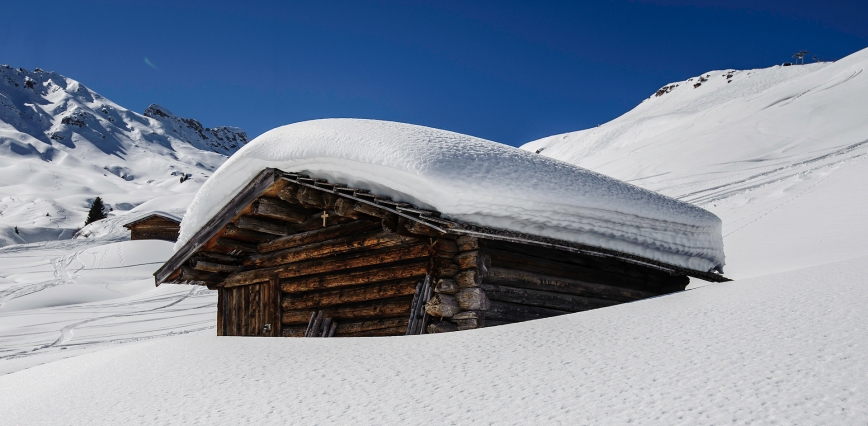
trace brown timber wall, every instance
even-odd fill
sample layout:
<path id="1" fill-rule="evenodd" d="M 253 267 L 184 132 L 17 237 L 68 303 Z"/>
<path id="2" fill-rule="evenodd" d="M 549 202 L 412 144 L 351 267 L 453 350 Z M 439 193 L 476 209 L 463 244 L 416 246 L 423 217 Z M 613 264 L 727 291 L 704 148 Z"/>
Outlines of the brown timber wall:
<path id="1" fill-rule="evenodd" d="M 336 324 L 333 336 L 375 336 L 404 335 L 408 330 L 414 298 L 426 276 L 440 277 L 458 272 L 450 260 L 456 252 L 454 239 L 432 236 L 431 230 L 416 227 L 389 213 L 334 197 L 280 180 L 215 236 L 181 268 L 177 280 L 208 285 L 219 290 L 218 334 L 251 336 L 273 335 L 295 337 L 304 336 L 312 317 L 320 311 L 330 324 Z M 272 333 L 264 332 L 266 324 L 271 324 Z"/>
<path id="2" fill-rule="evenodd" d="M 131 233 L 131 240 L 160 239 L 158 240 L 177 241 L 179 235 L 180 225 L 173 221 L 159 217 L 153 217 L 128 226 Z"/>
<path id="3" fill-rule="evenodd" d="M 454 331 L 512 323 L 604 307 L 681 290 L 688 284 L 690 279 L 612 258 L 594 256 L 527 244 L 446 234 L 366 203 L 279 179 L 254 195 L 225 214 L 234 217 L 199 247 L 166 281 L 205 285 L 218 289 L 218 334 L 250 336 L 386 336 Z"/>

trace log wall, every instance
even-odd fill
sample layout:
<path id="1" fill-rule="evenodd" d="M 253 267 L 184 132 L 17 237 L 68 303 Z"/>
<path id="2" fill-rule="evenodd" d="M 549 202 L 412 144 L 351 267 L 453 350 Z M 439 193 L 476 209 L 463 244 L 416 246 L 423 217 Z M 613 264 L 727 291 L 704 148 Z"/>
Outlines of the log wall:
<path id="1" fill-rule="evenodd" d="M 683 290 L 689 282 L 688 278 L 610 258 L 598 257 L 530 245 L 460 236 L 456 241 L 458 250 L 454 259 L 460 270 L 453 279 L 439 280 L 434 290 L 437 294 L 428 305 L 428 313 L 440 320 L 430 324 L 428 331 L 432 333 L 506 324 L 566 314 L 604 307 Z"/>
<path id="2" fill-rule="evenodd" d="M 218 335 L 310 337 L 385 336 L 456 331 L 537 319 L 615 305 L 684 289 L 690 279 L 613 258 L 600 257 L 526 244 L 448 234 L 374 206 L 279 179 L 247 206 L 237 208 L 234 219 L 210 238 L 176 271 L 173 280 L 218 288 Z"/>
<path id="3" fill-rule="evenodd" d="M 180 228 L 180 224 L 170 220 L 160 217 L 152 217 L 128 226 L 131 233 L 131 240 L 160 239 L 158 240 L 177 241 Z"/>

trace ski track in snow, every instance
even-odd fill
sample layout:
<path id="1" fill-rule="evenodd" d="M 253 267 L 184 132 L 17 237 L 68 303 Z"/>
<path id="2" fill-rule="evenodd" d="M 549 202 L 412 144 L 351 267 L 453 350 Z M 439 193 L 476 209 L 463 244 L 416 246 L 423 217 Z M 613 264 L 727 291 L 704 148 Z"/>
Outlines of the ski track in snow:
<path id="1" fill-rule="evenodd" d="M 52 361 L 119 344 L 212 330 L 216 298 L 214 292 L 198 287 L 166 285 L 154 288 L 151 274 L 171 253 L 171 242 L 120 242 L 107 239 L 29 244 L 27 248 L 12 246 L 0 250 L 0 310 L 5 306 L 14 310 L 0 311 L 0 375 Z M 33 308 L 19 309 L 20 301 L 36 303 Z M 89 289 L 94 289 L 95 301 L 87 301 Z M 68 299 L 69 292 L 86 294 Z"/>

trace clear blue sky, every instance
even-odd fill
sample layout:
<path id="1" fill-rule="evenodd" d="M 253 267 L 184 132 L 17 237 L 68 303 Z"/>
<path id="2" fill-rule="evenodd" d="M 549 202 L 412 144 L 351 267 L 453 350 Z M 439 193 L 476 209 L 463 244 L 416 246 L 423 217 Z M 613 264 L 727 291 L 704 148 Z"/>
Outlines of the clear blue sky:
<path id="1" fill-rule="evenodd" d="M 664 84 L 716 69 L 765 67 L 786 62 L 795 51 L 805 49 L 825 60 L 840 58 L 868 46 L 868 1 L 696 1 L 674 0 L 558 2 L 383 1 L 329 2 L 115 1 L 7 1 L 1 11 L 0 62 L 11 66 L 52 70 L 78 80 L 121 105 L 139 112 L 155 102 L 182 116 L 196 118 L 206 126 L 236 125 L 254 137 L 273 127 L 307 119 L 330 117 L 359 117 L 401 121 L 446 129 L 515 145 L 544 136 L 591 127 L 620 116 Z"/>

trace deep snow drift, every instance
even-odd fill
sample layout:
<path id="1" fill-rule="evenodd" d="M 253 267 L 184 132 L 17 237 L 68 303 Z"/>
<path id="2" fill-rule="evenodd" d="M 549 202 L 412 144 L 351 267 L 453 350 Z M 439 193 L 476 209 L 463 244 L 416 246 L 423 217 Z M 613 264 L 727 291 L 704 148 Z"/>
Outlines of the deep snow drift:
<path id="1" fill-rule="evenodd" d="M 863 187 L 868 180 L 868 71 L 868 48 L 835 62 L 742 71 L 712 71 L 686 81 L 669 84 L 625 115 L 596 128 L 550 137 L 529 143 L 521 148 L 572 163 L 701 206 L 722 218 L 727 257 L 727 277 L 746 277 L 799 268 L 868 254 L 868 222 L 864 218 L 868 203 L 868 192 Z"/>
<path id="2" fill-rule="evenodd" d="M 53 72 L 17 69 L 2 65 L 0 69 L 0 246 L 70 238 L 84 223 L 88 208 L 95 197 L 100 195 L 112 210 L 112 215 L 120 215 L 149 200 L 186 194 L 188 201 L 212 172 L 246 142 L 246 134 L 238 128 L 205 128 L 196 120 L 179 118 L 161 106 L 153 105 L 142 115 L 123 108 L 76 81 Z"/>
<path id="3" fill-rule="evenodd" d="M 827 424 L 865 424 L 868 420 L 868 352 L 864 348 L 868 333 L 863 321 L 868 314 L 868 278 L 860 272 L 867 258 L 736 282 L 717 284 L 676 294 L 560 317 L 457 333 L 403 337 L 324 339 L 284 339 L 202 336 L 165 339 L 106 350 L 0 376 L 0 412 L 9 424 L 505 424 Z"/>
<path id="4" fill-rule="evenodd" d="M 699 271 L 722 270 L 724 258 L 719 219 L 705 210 L 584 169 L 497 143 L 461 134 L 425 127 L 393 122 L 353 119 L 329 119 L 301 122 L 271 130 L 249 143 L 218 169 L 197 194 L 185 215 L 177 247 L 181 247 L 248 182 L 265 168 L 272 167 L 289 172 L 301 172 L 333 182 L 372 190 L 376 194 L 434 209 L 454 219 L 481 225 L 551 237 L 632 254 Z"/>

